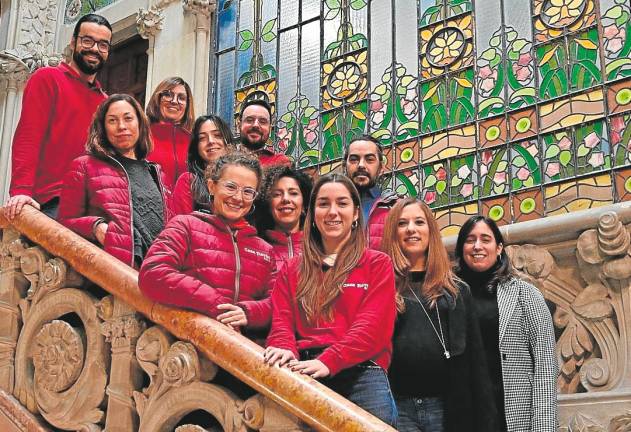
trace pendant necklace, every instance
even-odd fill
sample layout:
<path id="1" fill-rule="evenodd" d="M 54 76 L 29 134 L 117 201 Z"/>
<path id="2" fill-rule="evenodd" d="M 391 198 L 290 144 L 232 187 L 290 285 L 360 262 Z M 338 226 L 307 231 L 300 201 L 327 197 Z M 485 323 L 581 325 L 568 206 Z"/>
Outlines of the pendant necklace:
<path id="1" fill-rule="evenodd" d="M 446 359 L 450 359 L 450 353 L 447 348 L 445 339 L 441 323 L 440 316 L 438 308 L 438 305 L 436 305 L 436 311 L 438 319 L 440 334 L 439 333 L 429 315 L 426 309 L 421 301 L 413 289 L 410 289 L 417 301 L 421 306 L 431 325 L 444 351 L 443 354 Z"/>

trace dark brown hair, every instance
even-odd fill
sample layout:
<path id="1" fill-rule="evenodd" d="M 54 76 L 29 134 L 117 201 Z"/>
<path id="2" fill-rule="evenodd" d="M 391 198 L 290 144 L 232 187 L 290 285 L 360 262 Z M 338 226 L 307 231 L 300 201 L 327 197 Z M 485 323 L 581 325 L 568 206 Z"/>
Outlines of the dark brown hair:
<path id="1" fill-rule="evenodd" d="M 113 94 L 99 105 L 94 115 L 90 127 L 86 147 L 86 151 L 93 155 L 103 157 L 118 155 L 115 149 L 108 139 L 105 127 L 105 118 L 110 107 L 114 103 L 123 101 L 128 103 L 134 108 L 138 121 L 139 136 L 135 146 L 135 155 L 138 160 L 143 160 L 153 148 L 149 127 L 149 122 L 140 105 L 132 96 L 125 94 Z"/>
<path id="2" fill-rule="evenodd" d="M 310 199 L 305 224 L 303 243 L 303 250 L 296 294 L 296 300 L 303 310 L 309 323 L 315 323 L 321 318 L 331 321 L 333 304 L 342 290 L 342 285 L 352 270 L 356 267 L 366 248 L 366 241 L 363 229 L 363 219 L 359 194 L 353 183 L 345 176 L 338 174 L 330 174 L 319 178 L 315 184 Z M 316 199 L 321 188 L 327 183 L 341 183 L 348 191 L 352 199 L 353 205 L 358 213 L 358 223 L 351 231 L 350 237 L 342 246 L 337 255 L 334 266 L 325 273 L 322 268 L 323 259 L 326 255 L 324 251 L 321 235 L 315 223 L 314 215 Z"/>
<path id="3" fill-rule="evenodd" d="M 423 202 L 411 196 L 397 202 L 390 211 L 385 221 L 384 234 L 381 249 L 391 257 L 395 272 L 397 295 L 397 310 L 402 313 L 405 309 L 402 294 L 412 288 L 409 281 L 409 274 L 411 263 L 405 255 L 398 240 L 398 223 L 404 208 L 411 205 L 418 205 L 424 214 L 429 231 L 428 246 L 426 261 L 426 275 L 419 294 L 433 306 L 441 296 L 447 293 L 455 298 L 459 292 L 455 282 L 455 277 L 448 254 L 443 244 L 438 225 L 429 207 Z"/>
<path id="4" fill-rule="evenodd" d="M 189 85 L 181 77 L 169 77 L 160 82 L 154 91 L 147 105 L 146 112 L 151 124 L 162 121 L 162 115 L 160 109 L 160 100 L 164 91 L 171 90 L 178 85 L 182 85 L 185 89 L 187 96 L 187 103 L 183 117 L 179 124 L 183 128 L 189 132 L 192 130 L 195 120 L 193 95 Z"/>

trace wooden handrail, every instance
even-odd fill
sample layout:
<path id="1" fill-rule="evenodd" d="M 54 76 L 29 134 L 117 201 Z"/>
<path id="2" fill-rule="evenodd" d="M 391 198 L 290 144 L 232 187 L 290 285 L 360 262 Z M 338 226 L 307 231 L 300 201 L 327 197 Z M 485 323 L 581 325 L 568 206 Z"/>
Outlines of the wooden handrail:
<path id="1" fill-rule="evenodd" d="M 13 221 L 8 221 L 0 208 L 0 228 L 12 227 L 54 255 L 62 258 L 78 272 L 110 293 L 118 297 L 154 322 L 162 326 L 179 339 L 189 341 L 211 360 L 265 396 L 269 398 L 317 430 L 336 432 L 343 431 L 395 431 L 391 427 L 313 379 L 292 372 L 288 369 L 269 366 L 263 362 L 262 348 L 240 334 L 215 320 L 201 314 L 162 305 L 149 300 L 139 290 L 137 282 L 138 275 L 136 271 L 30 206 L 25 206 Z"/>

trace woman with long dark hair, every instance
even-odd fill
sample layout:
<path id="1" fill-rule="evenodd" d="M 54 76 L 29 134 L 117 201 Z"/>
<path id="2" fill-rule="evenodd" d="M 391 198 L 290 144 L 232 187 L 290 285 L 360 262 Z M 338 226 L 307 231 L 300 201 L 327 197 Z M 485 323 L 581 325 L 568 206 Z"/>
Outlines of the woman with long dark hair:
<path id="1" fill-rule="evenodd" d="M 401 432 L 425 432 L 462 431 L 495 432 L 495 411 L 484 360 L 484 353 L 468 287 L 453 274 L 449 258 L 441 239 L 439 228 L 428 206 L 414 197 L 398 201 L 390 211 L 385 222 L 382 250 L 392 258 L 395 272 L 398 314 L 393 339 L 393 358 L 389 375 L 399 415 L 398 427 Z"/>
<path id="2" fill-rule="evenodd" d="M 198 211 L 172 218 L 150 248 L 139 274 L 139 287 L 144 294 L 158 302 L 198 311 L 234 328 L 259 329 L 268 327 L 271 319 L 271 307 L 269 295 L 274 269 L 271 246 L 257 236 L 255 228 L 248 224 L 245 217 L 251 209 L 259 187 L 262 175 L 260 165 L 257 160 L 239 153 L 232 153 L 221 157 L 207 169 L 207 183 L 212 203 L 210 211 Z"/>
<path id="3" fill-rule="evenodd" d="M 220 157 L 234 150 L 232 134 L 228 125 L 218 116 L 212 114 L 198 117 L 193 127 L 191 138 L 188 148 L 187 159 L 188 171 L 184 172 L 177 180 L 173 193 L 172 206 L 174 214 L 188 214 L 195 210 L 210 209 L 210 197 L 204 176 L 208 164 L 215 161 Z"/>
<path id="4" fill-rule="evenodd" d="M 75 159 L 65 177 L 60 202 L 58 220 L 64 225 L 86 238 L 103 245 L 104 250 L 132 267 L 138 267 L 152 242 L 162 229 L 167 217 L 168 208 L 160 166 L 147 162 L 146 157 L 152 148 L 148 121 L 138 102 L 129 95 L 113 94 L 98 107 L 91 125 L 86 149 L 88 154 Z"/>
<path id="5" fill-rule="evenodd" d="M 179 77 L 169 77 L 160 82 L 154 91 L 147 105 L 146 113 L 151 125 L 151 132 L 154 145 L 153 151 L 148 155 L 148 159 L 161 165 L 165 174 L 167 188 L 172 191 L 178 177 L 186 171 L 186 157 L 187 147 L 191 138 L 191 132 L 195 118 L 192 92 L 188 83 Z"/>
<path id="6" fill-rule="evenodd" d="M 390 259 L 383 253 L 368 249 L 363 231 L 359 194 L 350 180 L 344 176 L 332 174 L 320 178 L 314 186 L 305 223 L 303 254 L 290 260 L 281 270 L 272 294 L 273 312 L 272 326 L 263 358 L 270 364 L 288 364 L 292 370 L 319 379 L 332 389 L 391 425 L 396 423 L 396 409 L 385 372 L 389 366 L 391 354 L 391 338 L 396 314 L 394 276 Z"/>
<path id="7" fill-rule="evenodd" d="M 277 165 L 267 169 L 261 190 L 260 199 L 257 204 L 256 222 L 258 231 L 274 248 L 274 258 L 278 270 L 287 259 L 301 254 L 302 250 L 303 227 L 312 187 L 311 178 L 301 171 L 282 165 Z"/>
<path id="8" fill-rule="evenodd" d="M 456 244 L 457 273 L 471 288 L 483 338 L 490 378 L 498 410 L 498 421 L 504 430 L 511 432 L 555 432 L 558 427 L 556 384 L 558 368 L 555 350 L 555 336 L 551 316 L 543 297 L 537 288 L 516 276 L 506 252 L 504 239 L 496 223 L 489 218 L 474 215 L 461 227 Z"/>

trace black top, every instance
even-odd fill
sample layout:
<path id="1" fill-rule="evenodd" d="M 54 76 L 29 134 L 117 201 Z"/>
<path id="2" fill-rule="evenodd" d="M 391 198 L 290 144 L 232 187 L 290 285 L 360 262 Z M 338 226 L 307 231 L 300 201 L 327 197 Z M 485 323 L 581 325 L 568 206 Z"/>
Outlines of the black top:
<path id="1" fill-rule="evenodd" d="M 445 378 L 447 371 L 447 360 L 444 354 L 444 350 L 423 308 L 411 291 L 402 294 L 405 304 L 405 311 L 397 317 L 393 340 L 393 356 L 389 371 L 391 387 L 394 393 L 400 396 L 415 397 L 433 397 L 442 396 L 445 388 Z M 420 289 L 425 276 L 425 272 L 410 272 L 410 284 L 421 301 L 439 335 L 444 336 L 446 346 L 449 351 L 448 313 L 449 303 L 443 299 L 437 304 L 440 315 L 440 327 L 439 325 L 436 307 L 432 308 L 420 295 Z"/>
<path id="2" fill-rule="evenodd" d="M 463 271 L 461 275 L 470 286 L 475 306 L 475 314 L 479 324 L 491 383 L 500 425 L 504 425 L 503 430 L 506 430 L 504 406 L 504 395 L 502 374 L 501 355 L 499 347 L 499 312 L 496 287 L 488 287 L 498 265 L 495 266 L 485 272 Z"/>
<path id="3" fill-rule="evenodd" d="M 150 164 L 144 160 L 136 160 L 118 156 L 117 160 L 122 164 L 128 175 L 130 184 L 133 215 L 134 260 L 137 264 L 141 263 L 149 247 L 164 227 L 164 211 L 162 194 L 157 181 L 152 174 Z"/>

